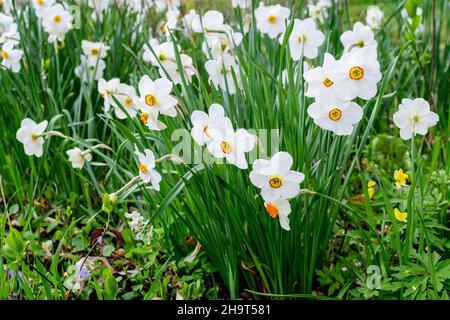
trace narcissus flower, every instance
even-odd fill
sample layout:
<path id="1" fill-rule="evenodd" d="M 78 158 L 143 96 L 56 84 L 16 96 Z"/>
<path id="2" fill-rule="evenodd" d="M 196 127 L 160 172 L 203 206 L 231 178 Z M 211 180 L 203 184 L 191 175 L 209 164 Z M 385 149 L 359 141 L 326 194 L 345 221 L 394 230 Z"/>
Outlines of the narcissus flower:
<path id="1" fill-rule="evenodd" d="M 88 58 L 92 60 L 103 59 L 105 58 L 110 47 L 106 45 L 102 42 L 93 42 L 85 40 L 81 41 L 81 45 L 83 52 Z"/>
<path id="2" fill-rule="evenodd" d="M 143 182 L 147 183 L 151 182 L 152 188 L 157 191 L 161 190 L 159 184 L 162 179 L 161 175 L 155 170 L 155 157 L 152 151 L 146 148 L 143 153 L 135 149 L 135 153 L 138 157 L 139 163 L 138 161 L 139 175 Z"/>
<path id="3" fill-rule="evenodd" d="M 278 5 L 266 6 L 262 6 L 258 7 L 255 11 L 255 15 L 257 27 L 261 33 L 266 34 L 272 39 L 274 39 L 286 30 L 286 21 L 290 15 L 290 9 L 277 4 Z"/>
<path id="4" fill-rule="evenodd" d="M 262 159 L 256 160 L 253 164 L 253 169 L 249 175 L 252 184 L 261 189 L 261 195 L 265 201 L 272 202 L 280 198 L 285 199 L 289 199 L 295 197 L 300 192 L 300 188 L 299 184 L 304 180 L 304 175 L 303 173 L 291 170 L 293 163 L 292 156 L 286 152 L 277 152 L 270 160 Z"/>
<path id="5" fill-rule="evenodd" d="M 139 110 L 142 112 L 138 115 L 140 120 L 149 130 L 158 131 L 164 130 L 167 126 L 162 122 L 158 120 L 159 115 L 159 111 L 151 109 L 145 106 L 139 105 Z"/>
<path id="6" fill-rule="evenodd" d="M 45 9 L 43 16 L 42 26 L 43 26 L 45 32 L 49 33 L 48 40 L 49 43 L 56 43 L 57 41 L 61 42 L 64 41 L 65 34 L 73 28 L 72 21 L 72 17 L 68 11 L 60 4 L 56 4 Z"/>
<path id="7" fill-rule="evenodd" d="M 342 100 L 333 96 L 325 95 L 318 99 L 308 107 L 307 112 L 310 117 L 313 118 L 315 123 L 323 129 L 331 131 L 338 135 L 350 135 L 354 129 L 354 125 L 362 119 L 363 112 L 360 106 L 354 102 Z"/>
<path id="8" fill-rule="evenodd" d="M 379 7 L 375 5 L 372 5 L 368 7 L 366 17 L 366 21 L 367 25 L 373 29 L 378 29 L 381 27 L 381 23 L 384 17 L 384 14 Z"/>
<path id="9" fill-rule="evenodd" d="M 32 0 L 32 4 L 33 6 L 37 17 L 42 19 L 44 16 L 45 9 L 46 9 L 54 4 L 55 0 Z"/>
<path id="10" fill-rule="evenodd" d="M 224 22 L 224 18 L 222 13 L 217 11 L 212 10 L 206 12 L 202 18 L 198 14 L 193 18 L 192 25 L 192 30 L 197 33 L 206 33 L 221 30 Z"/>
<path id="11" fill-rule="evenodd" d="M 202 48 L 203 51 L 206 56 L 212 55 L 212 58 L 216 59 L 225 54 L 237 46 L 242 42 L 243 36 L 240 32 L 236 32 L 228 25 L 222 25 L 220 32 L 211 32 L 206 35 L 205 40 L 207 40 L 203 43 Z"/>
<path id="12" fill-rule="evenodd" d="M 154 81 L 150 79 L 146 74 L 140 79 L 139 86 L 139 95 L 140 93 L 139 101 L 140 107 L 146 110 L 152 110 L 157 111 L 164 115 L 175 117 L 177 113 L 175 106 L 177 105 L 178 101 L 177 99 L 170 95 L 173 86 L 172 82 L 164 78 L 157 79 Z"/>
<path id="13" fill-rule="evenodd" d="M 235 94 L 236 90 L 236 86 L 233 77 L 232 71 L 234 71 L 236 78 L 238 87 L 241 87 L 239 68 L 234 57 L 228 54 L 226 54 L 215 60 L 208 60 L 205 64 L 205 68 L 209 75 L 209 81 L 213 83 L 214 86 L 223 90 L 224 91 L 228 90 L 230 94 Z"/>
<path id="14" fill-rule="evenodd" d="M 396 219 L 401 222 L 407 222 L 407 212 L 401 212 L 398 208 L 394 208 L 394 214 Z"/>
<path id="15" fill-rule="evenodd" d="M 223 108 L 220 104 L 214 103 L 209 107 L 208 114 L 202 111 L 197 110 L 193 112 L 191 116 L 191 120 L 193 127 L 191 130 L 191 134 L 194 140 L 197 144 L 201 146 L 210 142 L 216 137 L 217 138 L 221 136 L 221 132 L 232 130 L 232 124 L 230 119 L 225 116 L 225 112 Z"/>
<path id="16" fill-rule="evenodd" d="M 405 185 L 406 185 L 406 181 L 409 177 L 409 175 L 405 173 L 404 173 L 402 169 L 400 169 L 394 171 L 394 177 L 396 186 L 398 189 Z"/>
<path id="17" fill-rule="evenodd" d="M 134 117 L 138 112 L 137 99 L 136 91 L 134 87 L 126 84 L 119 84 L 116 90 L 117 94 L 113 94 L 115 98 L 119 101 L 122 106 L 128 113 L 130 117 Z M 117 118 L 121 119 L 125 119 L 128 117 L 125 113 L 114 100 L 111 103 L 114 108 L 114 112 Z"/>
<path id="18" fill-rule="evenodd" d="M 325 52 L 323 66 L 314 68 L 309 70 L 305 71 L 303 76 L 308 85 L 304 96 L 311 97 L 315 97 L 317 98 L 326 95 L 334 95 L 336 91 L 335 79 L 330 75 L 332 70 L 337 67 L 337 62 L 331 54 Z"/>
<path id="19" fill-rule="evenodd" d="M 209 152 L 216 158 L 225 158 L 228 163 L 232 164 L 241 169 L 246 169 L 248 165 L 245 154 L 254 148 L 256 141 L 255 136 L 250 134 L 244 129 L 238 129 L 235 133 L 232 129 L 228 130 L 218 131 L 218 136 L 214 137 L 207 146 Z"/>
<path id="20" fill-rule="evenodd" d="M 289 43 L 291 57 L 295 61 L 299 60 L 303 56 L 307 58 L 313 59 L 317 57 L 318 53 L 318 49 L 322 44 L 324 42 L 325 38 L 322 32 L 318 29 L 317 29 L 315 21 L 311 17 L 304 20 L 294 19 L 294 25 L 288 41 Z M 283 43 L 285 34 L 280 37 L 280 43 Z"/>
<path id="21" fill-rule="evenodd" d="M 16 139 L 21 142 L 24 146 L 25 154 L 29 156 L 35 155 L 37 157 L 41 157 L 43 153 L 44 138 L 42 135 L 45 131 L 45 130 L 49 122 L 45 120 L 37 124 L 32 120 L 28 118 L 22 120 L 20 129 L 16 132 Z"/>
<path id="22" fill-rule="evenodd" d="M 112 80 L 107 81 L 104 79 L 100 79 L 98 83 L 98 90 L 101 96 L 104 100 L 104 112 L 108 112 L 112 104 L 114 104 L 114 99 L 113 101 L 112 95 L 117 93 L 118 86 L 120 85 L 120 79 L 116 78 L 110 79 Z"/>
<path id="23" fill-rule="evenodd" d="M 416 134 L 425 135 L 430 127 L 434 126 L 438 123 L 439 119 L 438 115 L 430 110 L 430 106 L 428 102 L 420 97 L 413 100 L 405 98 L 400 105 L 398 111 L 394 113 L 393 118 L 394 123 L 400 130 L 400 137 L 404 140 L 409 140 Z"/>
<path id="24" fill-rule="evenodd" d="M 339 88 L 335 88 L 339 97 L 344 100 L 351 100 L 357 97 L 368 100 L 375 96 L 377 91 L 377 83 L 381 80 L 382 76 L 380 69 L 380 65 L 377 59 L 377 52 L 370 47 L 366 47 L 346 54 L 339 60 L 338 66 L 330 73 L 331 77 L 339 83 Z"/>
<path id="25" fill-rule="evenodd" d="M 81 64 L 75 68 L 74 72 L 76 76 L 80 78 L 83 82 L 87 83 L 93 80 L 99 80 L 103 78 L 104 69 L 106 68 L 106 63 L 102 60 L 93 60 L 82 54 L 81 59 Z"/>
<path id="26" fill-rule="evenodd" d="M 86 161 L 89 162 L 92 160 L 92 156 L 88 149 L 84 151 L 77 147 L 74 148 L 66 151 L 66 153 L 68 156 L 73 168 L 75 168 L 80 169 L 84 167 Z"/>
<path id="27" fill-rule="evenodd" d="M 377 49 L 377 43 L 374 37 L 374 34 L 370 27 L 364 25 L 360 22 L 356 22 L 353 27 L 353 30 L 349 30 L 345 32 L 341 35 L 340 39 L 344 47 L 344 54 L 354 50 L 357 50 L 368 47 L 376 51 Z"/>
<path id="28" fill-rule="evenodd" d="M 322 24 L 328 16 L 328 14 L 325 8 L 317 4 L 308 4 L 308 12 L 310 17 L 316 20 L 320 23 Z"/>
<path id="29" fill-rule="evenodd" d="M 6 68 L 11 70 L 12 72 L 17 73 L 19 72 L 21 67 L 20 62 L 23 52 L 22 50 L 14 49 L 14 42 L 8 41 L 2 46 L 1 52 L 1 56 L 2 60 L 1 64 Z"/>
<path id="30" fill-rule="evenodd" d="M 291 212 L 291 208 L 288 200 L 280 198 L 270 202 L 266 201 L 264 204 L 267 211 L 272 218 L 277 218 L 278 216 L 279 222 L 282 228 L 288 231 L 290 230 L 289 222 L 289 217 L 288 217 Z"/>
<path id="31" fill-rule="evenodd" d="M 18 29 L 18 27 L 16 23 L 14 23 L 10 25 L 8 29 L 3 32 L 3 34 L 0 30 L 0 43 L 4 43 L 8 41 L 12 42 L 15 45 L 19 44 L 20 40 L 20 35 L 17 29 Z"/>

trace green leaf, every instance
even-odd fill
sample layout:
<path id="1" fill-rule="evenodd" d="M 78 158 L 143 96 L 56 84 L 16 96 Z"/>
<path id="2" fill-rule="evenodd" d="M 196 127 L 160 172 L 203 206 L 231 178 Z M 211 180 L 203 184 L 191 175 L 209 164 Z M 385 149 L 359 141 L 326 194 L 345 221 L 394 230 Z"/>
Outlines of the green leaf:
<path id="1" fill-rule="evenodd" d="M 110 245 L 105 245 L 103 249 L 103 256 L 108 257 L 110 256 L 115 249 L 114 246 Z"/>
<path id="2" fill-rule="evenodd" d="M 112 269 L 104 269 L 103 271 L 104 285 L 104 291 L 105 299 L 111 300 L 115 299 L 119 290 L 117 285 L 116 280 L 112 273 Z"/>
<path id="3" fill-rule="evenodd" d="M 22 238 L 22 235 L 17 230 L 13 229 L 12 228 L 6 239 L 6 243 L 3 248 L 4 252 L 4 253 L 7 257 L 11 259 L 18 260 L 22 259 L 25 249 L 25 244 Z"/>

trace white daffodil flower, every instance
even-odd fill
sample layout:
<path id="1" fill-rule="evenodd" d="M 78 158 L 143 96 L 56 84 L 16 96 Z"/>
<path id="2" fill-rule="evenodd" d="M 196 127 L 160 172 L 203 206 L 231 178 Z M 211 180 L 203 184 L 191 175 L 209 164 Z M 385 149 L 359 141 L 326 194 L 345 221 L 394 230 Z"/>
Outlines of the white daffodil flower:
<path id="1" fill-rule="evenodd" d="M 366 19 L 366 21 L 367 25 L 373 29 L 379 29 L 381 26 L 382 21 L 384 17 L 384 14 L 382 10 L 376 5 L 372 5 L 367 8 Z"/>
<path id="2" fill-rule="evenodd" d="M 258 7 L 255 11 L 256 25 L 259 31 L 263 34 L 267 34 L 271 39 L 275 39 L 275 38 L 286 30 L 287 19 L 289 18 L 290 14 L 290 9 L 277 4 L 278 5 L 266 6 L 262 6 Z"/>
<path id="3" fill-rule="evenodd" d="M 167 79 L 163 78 L 157 79 L 154 81 L 150 79 L 146 74 L 140 79 L 139 86 L 139 105 L 146 110 L 152 110 L 160 112 L 161 114 L 173 117 L 177 115 L 176 107 L 178 100 L 174 97 L 170 95 L 173 86 L 172 82 Z"/>
<path id="4" fill-rule="evenodd" d="M 48 43 L 64 42 L 65 34 L 73 28 L 72 21 L 73 18 L 67 10 L 60 4 L 56 4 L 45 9 L 43 13 L 43 19 L 42 24 L 44 31 L 49 34 L 48 39 Z"/>
<path id="5" fill-rule="evenodd" d="M 322 32 L 318 29 L 317 29 L 315 21 L 311 17 L 304 20 L 294 19 L 294 25 L 288 41 L 289 42 L 290 52 L 291 56 L 294 61 L 298 61 L 303 56 L 307 58 L 312 59 L 316 58 L 318 54 L 318 49 L 324 42 L 325 38 Z M 283 43 L 285 34 L 280 37 L 280 43 Z"/>
<path id="6" fill-rule="evenodd" d="M 155 170 L 155 157 L 152 151 L 148 149 L 144 149 L 144 153 L 142 153 L 136 149 L 135 153 L 138 157 L 138 161 L 139 175 L 143 182 L 147 183 L 151 182 L 153 190 L 159 191 L 160 189 L 159 183 L 161 182 L 162 178 L 160 174 Z"/>
<path id="7" fill-rule="evenodd" d="M 291 212 L 291 207 L 288 200 L 281 198 L 275 200 L 270 202 L 268 201 L 265 202 L 264 205 L 267 211 L 272 218 L 276 218 L 278 217 L 280 225 L 282 228 L 288 231 L 290 230 L 290 228 L 289 221 L 290 223 L 289 217 L 288 217 Z"/>
<path id="8" fill-rule="evenodd" d="M 373 48 L 367 47 L 359 50 L 350 52 L 344 55 L 339 61 L 336 67 L 331 71 L 330 75 L 336 82 L 336 91 L 339 97 L 344 100 L 351 100 L 357 97 L 368 100 L 375 96 L 377 92 L 377 83 L 381 80 L 382 76 L 380 69 L 380 65 L 377 59 L 377 52 Z"/>
<path id="9" fill-rule="evenodd" d="M 2 12 L 0 12 L 0 32 L 4 32 L 8 30 L 13 23 L 14 25 L 14 18 L 9 15 Z"/>
<path id="10" fill-rule="evenodd" d="M 374 34 L 370 27 L 364 25 L 360 22 L 356 22 L 353 27 L 353 30 L 349 30 L 345 32 L 341 35 L 340 40 L 344 47 L 344 54 L 354 50 L 359 50 L 363 48 L 370 47 L 376 52 L 377 48 L 377 43 L 374 37 Z"/>
<path id="11" fill-rule="evenodd" d="M 0 43 L 4 43 L 9 42 L 13 43 L 15 45 L 19 44 L 20 40 L 20 35 L 17 29 L 18 29 L 18 27 L 16 23 L 14 23 L 10 25 L 9 28 L 2 33 L 0 31 Z"/>
<path id="12" fill-rule="evenodd" d="M 140 121 L 150 130 L 155 131 L 159 131 L 164 130 L 167 126 L 162 122 L 158 120 L 159 112 L 159 111 L 152 109 L 147 108 L 149 107 L 143 106 L 138 104 L 138 107 L 141 112 L 139 116 Z"/>
<path id="13" fill-rule="evenodd" d="M 307 110 L 308 114 L 318 126 L 325 130 L 331 131 L 338 135 L 350 135 L 354 129 L 354 124 L 358 123 L 362 119 L 363 113 L 362 108 L 354 102 L 341 100 L 332 95 L 324 95 L 315 101 L 317 102 L 310 105 Z"/>
<path id="14" fill-rule="evenodd" d="M 114 99 L 113 101 L 112 95 L 117 93 L 118 88 L 120 84 L 120 79 L 116 78 L 110 79 L 112 80 L 107 81 L 104 79 L 100 79 L 98 83 L 98 90 L 101 96 L 104 100 L 104 111 L 105 113 L 109 111 L 110 107 L 114 104 Z"/>
<path id="15" fill-rule="evenodd" d="M 191 121 L 193 126 L 191 132 L 192 137 L 197 144 L 201 146 L 210 143 L 213 139 L 221 136 L 221 132 L 224 132 L 228 130 L 232 130 L 232 124 L 230 119 L 225 116 L 225 112 L 223 108 L 220 104 L 214 103 L 209 107 L 208 114 L 202 111 L 197 110 L 192 113 L 191 117 Z"/>
<path id="16" fill-rule="evenodd" d="M 261 189 L 261 195 L 265 201 L 272 202 L 280 198 L 285 199 L 289 199 L 297 196 L 300 191 L 300 188 L 299 184 L 304 180 L 304 174 L 296 171 L 290 170 L 293 164 L 293 158 L 288 152 L 277 152 L 270 160 L 262 159 L 256 160 L 253 164 L 253 169 L 249 175 L 252 184 Z"/>
<path id="17" fill-rule="evenodd" d="M 32 0 L 32 4 L 34 8 L 36 15 L 38 18 L 42 19 L 44 16 L 45 9 L 46 9 L 51 6 L 55 3 L 55 0 Z"/>
<path id="18" fill-rule="evenodd" d="M 434 126 L 438 123 L 439 119 L 438 115 L 430 110 L 430 106 L 428 102 L 421 98 L 412 99 L 404 98 L 399 106 L 399 110 L 393 114 L 393 119 L 394 123 L 400 130 L 400 137 L 404 140 L 410 140 L 415 134 L 426 135 L 430 127 Z"/>
<path id="19" fill-rule="evenodd" d="M 192 25 L 192 30 L 197 33 L 206 33 L 221 30 L 224 22 L 224 18 L 222 13 L 217 11 L 212 10 L 205 13 L 201 19 L 198 14 L 193 18 Z"/>
<path id="20" fill-rule="evenodd" d="M 173 81 L 174 84 L 182 84 L 182 73 L 180 73 L 180 68 L 178 68 L 178 64 L 176 62 L 168 61 L 163 64 L 163 67 L 160 67 L 159 70 L 160 75 L 162 78 L 166 78 L 170 77 L 169 80 Z M 193 65 L 193 61 L 192 58 L 185 54 L 180 54 L 180 60 L 185 79 L 189 84 L 192 80 L 192 77 L 196 74 L 196 70 Z"/>
<path id="21" fill-rule="evenodd" d="M 35 155 L 37 157 L 42 157 L 43 151 L 44 137 L 40 136 L 45 132 L 49 121 L 45 120 L 37 124 L 33 120 L 26 118 L 22 120 L 20 129 L 16 132 L 16 139 L 24 145 L 25 154 L 29 156 Z"/>
<path id="22" fill-rule="evenodd" d="M 216 158 L 225 158 L 229 164 L 230 163 L 241 169 L 247 169 L 248 165 L 245 154 L 254 148 L 256 141 L 255 136 L 250 134 L 244 129 L 239 129 L 235 132 L 231 129 L 228 130 L 218 131 L 219 136 L 213 138 L 207 145 L 208 151 Z"/>
<path id="23" fill-rule="evenodd" d="M 210 52 L 212 56 L 215 60 L 216 59 L 228 52 L 237 46 L 241 44 L 243 38 L 242 34 L 238 32 L 234 32 L 232 28 L 228 25 L 223 25 L 221 32 L 214 33 L 212 32 L 205 36 L 205 41 L 202 46 L 203 53 L 208 56 Z"/>
<path id="24" fill-rule="evenodd" d="M 7 42 L 3 44 L 1 51 L 1 56 L 2 60 L 1 64 L 6 68 L 11 70 L 12 72 L 17 73 L 19 72 L 21 67 L 20 62 L 20 61 L 22 57 L 23 51 L 18 49 L 14 49 L 14 42 L 8 41 Z"/>
<path id="25" fill-rule="evenodd" d="M 192 23 L 196 15 L 197 15 L 195 10 L 194 9 L 190 9 L 188 13 L 184 15 L 183 19 L 182 20 L 184 29 L 187 34 L 190 34 L 192 31 Z"/>
<path id="26" fill-rule="evenodd" d="M 105 58 L 110 47 L 106 45 L 102 42 L 93 42 L 85 40 L 82 40 L 81 46 L 84 54 L 86 56 L 90 59 L 95 61 L 98 59 L 103 59 Z"/>
<path id="27" fill-rule="evenodd" d="M 306 71 L 303 76 L 307 84 L 307 89 L 304 96 L 310 97 L 314 97 L 318 98 L 324 95 L 332 95 L 336 94 L 336 89 L 335 80 L 331 75 L 331 71 L 335 69 L 338 63 L 332 55 L 325 52 L 323 66 L 314 68 Z"/>
<path id="28" fill-rule="evenodd" d="M 328 15 L 325 9 L 320 6 L 316 4 L 308 4 L 308 10 L 309 16 L 317 21 L 322 24 L 323 24 Z"/>
<path id="29" fill-rule="evenodd" d="M 104 71 L 106 67 L 106 63 L 102 60 L 95 61 L 90 59 L 85 55 L 81 55 L 81 63 L 75 68 L 74 72 L 76 76 L 80 78 L 83 82 L 87 83 L 93 80 L 97 81 L 103 78 Z"/>
<path id="30" fill-rule="evenodd" d="M 115 98 L 119 101 L 122 106 L 129 113 L 130 117 L 134 117 L 138 112 L 138 108 L 136 91 L 134 87 L 126 84 L 121 83 L 117 87 L 116 92 L 118 93 L 113 94 Z M 126 119 L 128 115 L 126 115 L 115 101 L 111 101 L 111 105 L 113 106 L 116 117 L 120 119 Z"/>
<path id="31" fill-rule="evenodd" d="M 86 161 L 89 162 L 92 160 L 92 156 L 89 151 L 84 151 L 77 147 L 74 148 L 66 151 L 66 153 L 68 156 L 72 166 L 74 168 L 80 169 L 84 167 Z"/>
<path id="32" fill-rule="evenodd" d="M 240 75 L 238 66 L 234 57 L 228 54 L 226 54 L 215 60 L 208 60 L 205 64 L 205 68 L 209 75 L 209 81 L 214 85 L 216 89 L 220 88 L 221 90 L 226 91 L 228 90 L 231 95 L 235 94 L 236 90 L 236 86 L 233 78 L 232 71 L 233 69 L 235 74 L 237 82 L 239 89 L 242 85 L 240 79 Z"/>

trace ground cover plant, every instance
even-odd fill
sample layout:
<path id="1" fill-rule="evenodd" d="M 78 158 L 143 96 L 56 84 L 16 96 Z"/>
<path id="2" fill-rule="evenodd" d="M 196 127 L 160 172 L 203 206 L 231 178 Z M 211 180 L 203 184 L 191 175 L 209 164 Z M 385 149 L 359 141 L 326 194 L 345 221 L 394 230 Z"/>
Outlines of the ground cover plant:
<path id="1" fill-rule="evenodd" d="M 0 299 L 380 299 L 447 299 L 450 287 L 449 192 L 450 170 L 449 155 L 449 2 L 445 0 L 361 1 L 343 0 L 286 1 L 78 0 L 0 1 L 1 92 L 0 113 Z"/>

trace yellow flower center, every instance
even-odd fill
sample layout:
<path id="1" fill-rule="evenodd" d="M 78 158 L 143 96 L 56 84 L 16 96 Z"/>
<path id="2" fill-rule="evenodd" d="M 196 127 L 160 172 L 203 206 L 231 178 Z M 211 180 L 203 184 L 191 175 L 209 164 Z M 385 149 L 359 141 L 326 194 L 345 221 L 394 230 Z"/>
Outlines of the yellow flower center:
<path id="1" fill-rule="evenodd" d="M 267 211 L 272 218 L 276 218 L 277 217 L 279 213 L 279 209 L 278 208 L 275 204 L 271 203 L 268 203 L 265 207 Z"/>
<path id="2" fill-rule="evenodd" d="M 333 108 L 333 109 L 329 111 L 329 119 L 333 120 L 331 121 L 336 121 L 340 120 L 342 116 L 342 112 L 341 110 L 337 108 Z"/>
<path id="3" fill-rule="evenodd" d="M 411 120 L 413 124 L 417 124 L 420 120 L 420 117 L 417 115 L 413 115 L 411 118 Z"/>
<path id="4" fill-rule="evenodd" d="M 61 21 L 61 16 L 57 15 L 56 15 L 53 20 L 54 20 L 55 23 L 60 23 Z"/>
<path id="5" fill-rule="evenodd" d="M 224 152 L 222 153 L 228 154 L 232 152 L 232 146 L 230 142 L 228 141 L 223 141 L 224 142 L 221 142 L 220 146 L 222 151 Z"/>
<path id="6" fill-rule="evenodd" d="M 277 22 L 277 17 L 274 15 L 269 15 L 267 19 L 268 23 L 273 25 L 274 24 Z"/>
<path id="7" fill-rule="evenodd" d="M 44 4 L 44 0 L 37 0 L 38 7 L 39 6 L 43 6 Z"/>
<path id="8" fill-rule="evenodd" d="M 360 40 L 356 43 L 356 47 L 357 45 L 358 47 L 363 48 L 365 44 L 363 40 Z"/>
<path id="9" fill-rule="evenodd" d="M 269 184 L 272 188 L 276 188 L 276 189 L 281 187 L 282 185 L 282 181 L 281 177 L 277 176 L 274 176 L 269 179 Z"/>
<path id="10" fill-rule="evenodd" d="M 145 96 L 145 102 L 148 106 L 153 107 L 156 103 L 156 97 L 154 96 L 155 95 L 149 94 Z"/>
<path id="11" fill-rule="evenodd" d="M 99 54 L 99 50 L 97 48 L 93 48 L 91 51 L 91 53 L 93 56 L 97 56 Z"/>
<path id="12" fill-rule="evenodd" d="M 307 39 L 306 35 L 304 34 L 299 36 L 298 37 L 298 42 L 301 43 L 305 44 Z"/>
<path id="13" fill-rule="evenodd" d="M 354 80 L 358 80 L 362 79 L 364 75 L 364 71 L 361 67 L 357 66 L 350 68 L 349 74 L 350 78 Z"/>
<path id="14" fill-rule="evenodd" d="M 164 33 L 166 33 L 167 29 L 167 25 L 165 21 L 161 27 L 161 31 Z"/>
<path id="15" fill-rule="evenodd" d="M 209 137 L 209 127 L 207 126 L 205 126 L 203 130 L 205 135 Z"/>
<path id="16" fill-rule="evenodd" d="M 133 99 L 132 98 L 127 96 L 124 100 L 124 102 L 125 106 L 130 107 L 131 107 L 132 103 L 133 103 Z"/>
<path id="17" fill-rule="evenodd" d="M 327 87 L 329 87 L 333 85 L 335 83 L 327 77 L 325 77 L 324 81 L 323 79 L 323 84 Z"/>
<path id="18" fill-rule="evenodd" d="M 144 124 L 147 124 L 148 120 L 148 114 L 146 113 L 142 113 L 139 117 L 140 121 Z"/>
<path id="19" fill-rule="evenodd" d="M 148 170 L 148 168 L 145 164 L 141 163 L 138 164 L 139 169 L 143 174 L 147 174 Z"/>
<path id="20" fill-rule="evenodd" d="M 160 54 L 159 56 L 159 60 L 162 61 L 164 61 L 166 58 L 164 54 Z"/>
<path id="21" fill-rule="evenodd" d="M 3 59 L 7 59 L 9 55 L 7 51 L 2 51 L 1 55 Z"/>

